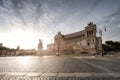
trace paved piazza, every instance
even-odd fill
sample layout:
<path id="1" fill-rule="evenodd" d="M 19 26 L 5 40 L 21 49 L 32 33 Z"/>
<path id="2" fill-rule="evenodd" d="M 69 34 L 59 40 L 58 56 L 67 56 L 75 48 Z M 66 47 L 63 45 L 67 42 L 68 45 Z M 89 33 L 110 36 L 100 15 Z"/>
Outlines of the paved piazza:
<path id="1" fill-rule="evenodd" d="M 0 80 L 58 80 L 56 79 L 65 80 L 101 80 L 120 80 L 120 57 L 106 57 L 100 58 L 102 57 L 85 56 L 81 57 L 73 56 L 44 56 L 40 57 L 34 56 L 23 56 L 19 57 L 0 57 Z"/>

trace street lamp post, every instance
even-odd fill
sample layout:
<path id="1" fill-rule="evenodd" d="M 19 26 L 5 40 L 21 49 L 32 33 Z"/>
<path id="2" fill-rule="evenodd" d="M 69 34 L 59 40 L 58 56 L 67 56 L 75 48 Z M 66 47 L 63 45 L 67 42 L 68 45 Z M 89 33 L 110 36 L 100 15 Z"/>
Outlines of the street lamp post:
<path id="1" fill-rule="evenodd" d="M 103 30 L 101 29 L 99 29 L 99 34 L 101 38 L 102 41 Z M 102 54 L 100 54 L 104 57 L 103 49 L 101 47 L 102 51 Z M 104 27 L 104 31 L 106 31 L 106 27 Z M 101 43 L 102 43 L 102 42 L 101 41 Z"/>
<path id="2" fill-rule="evenodd" d="M 102 32 L 104 32 L 100 29 L 99 28 L 99 33 L 102 41 Z M 102 51 L 101 56 L 104 57 L 103 50 Z M 102 49 L 102 48 L 101 47 L 101 49 Z"/>

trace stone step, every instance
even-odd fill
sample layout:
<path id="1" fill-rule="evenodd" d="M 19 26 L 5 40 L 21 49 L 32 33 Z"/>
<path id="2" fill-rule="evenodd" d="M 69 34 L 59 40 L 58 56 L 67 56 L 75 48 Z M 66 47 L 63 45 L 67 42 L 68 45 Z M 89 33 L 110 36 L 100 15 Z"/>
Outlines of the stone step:
<path id="1" fill-rule="evenodd" d="M 58 73 L 60 72 L 56 73 L 48 73 L 42 72 L 44 73 L 38 72 L 0 72 L 0 77 L 5 76 L 16 76 L 29 77 L 120 77 L 120 73 Z"/>

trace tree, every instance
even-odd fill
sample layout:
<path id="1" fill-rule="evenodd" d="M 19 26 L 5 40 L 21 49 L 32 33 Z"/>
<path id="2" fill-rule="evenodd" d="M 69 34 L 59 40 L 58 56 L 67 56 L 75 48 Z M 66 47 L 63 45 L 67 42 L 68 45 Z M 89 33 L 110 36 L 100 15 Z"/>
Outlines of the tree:
<path id="1" fill-rule="evenodd" d="M 109 46 L 113 46 L 114 42 L 112 41 L 105 41 L 105 43 Z"/>
<path id="2" fill-rule="evenodd" d="M 120 42 L 115 41 L 114 43 L 115 51 L 120 51 Z"/>
<path id="3" fill-rule="evenodd" d="M 103 46 L 103 50 L 107 52 L 112 51 L 120 51 L 120 42 L 118 41 L 105 41 L 106 44 L 101 45 Z"/>

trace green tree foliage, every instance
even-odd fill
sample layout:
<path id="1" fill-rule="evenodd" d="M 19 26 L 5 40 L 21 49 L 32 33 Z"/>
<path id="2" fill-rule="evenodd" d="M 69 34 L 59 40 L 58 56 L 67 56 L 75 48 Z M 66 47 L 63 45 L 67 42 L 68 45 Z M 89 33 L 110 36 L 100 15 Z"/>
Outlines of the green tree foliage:
<path id="1" fill-rule="evenodd" d="M 120 41 L 105 41 L 105 44 L 101 45 L 103 46 L 103 50 L 108 52 L 111 51 L 120 51 Z"/>

